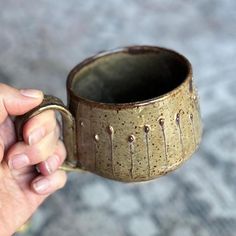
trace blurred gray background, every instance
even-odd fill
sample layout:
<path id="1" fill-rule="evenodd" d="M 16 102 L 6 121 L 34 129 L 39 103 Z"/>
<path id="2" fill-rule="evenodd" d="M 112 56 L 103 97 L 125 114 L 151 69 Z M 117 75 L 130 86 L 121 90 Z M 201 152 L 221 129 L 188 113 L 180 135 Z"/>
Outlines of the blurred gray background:
<path id="1" fill-rule="evenodd" d="M 0 0 L 0 81 L 20 88 L 25 87 L 42 89 L 45 93 L 54 94 L 66 101 L 65 85 L 66 77 L 71 68 L 83 59 L 100 51 L 133 44 L 146 44 L 157 45 L 175 49 L 189 58 L 193 65 L 195 82 L 198 87 L 204 124 L 204 138 L 199 151 L 180 169 L 155 181 L 139 184 L 124 184 L 108 180 L 89 174 L 70 174 L 66 187 L 49 198 L 33 217 L 30 230 L 23 236 L 65 236 L 193 236 L 232 236 L 236 234 L 236 93 L 236 63 L 236 1 L 232 0 L 161 0 L 128 0 L 88 0 L 84 1 L 42 0 L 35 1 L 25 0 Z"/>

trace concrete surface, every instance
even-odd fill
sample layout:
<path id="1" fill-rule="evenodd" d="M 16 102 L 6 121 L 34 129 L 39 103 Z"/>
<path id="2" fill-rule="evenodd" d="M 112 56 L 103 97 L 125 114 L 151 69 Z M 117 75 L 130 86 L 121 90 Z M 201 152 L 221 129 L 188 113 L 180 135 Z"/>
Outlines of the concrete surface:
<path id="1" fill-rule="evenodd" d="M 193 64 L 195 82 L 198 86 L 205 130 L 202 144 L 198 153 L 180 169 L 158 180 L 141 184 L 124 184 L 103 179 L 91 174 L 70 174 L 66 187 L 49 198 L 34 215 L 30 231 L 23 236 L 55 236 L 59 235 L 72 236 L 194 236 L 234 236 L 236 231 L 236 83 L 235 78 L 236 66 L 235 62 L 236 50 L 236 0 L 200 0 L 196 1 L 186 0 L 173 1 L 141 0 L 109 0 L 100 1 L 90 0 L 50 1 L 40 0 L 36 1 L 22 0 L 0 0 L 0 81 L 18 87 L 29 87 L 40 88 L 46 92 L 60 97 L 65 101 L 66 96 L 64 86 L 67 74 L 72 67 L 86 57 L 99 51 L 132 44 L 148 44 L 164 46 L 177 50 L 187 56 Z"/>

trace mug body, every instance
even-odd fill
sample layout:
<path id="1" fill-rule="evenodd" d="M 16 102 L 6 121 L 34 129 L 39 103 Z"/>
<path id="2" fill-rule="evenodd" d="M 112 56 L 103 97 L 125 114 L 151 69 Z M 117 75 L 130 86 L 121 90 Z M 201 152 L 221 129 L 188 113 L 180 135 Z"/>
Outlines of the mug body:
<path id="1" fill-rule="evenodd" d="M 197 93 L 192 80 L 192 70 L 191 65 L 185 57 L 171 50 L 158 47 L 144 46 L 133 46 L 99 54 L 84 61 L 75 67 L 69 74 L 67 83 L 69 108 L 76 120 L 76 134 L 78 167 L 110 179 L 128 182 L 149 180 L 163 175 L 177 168 L 191 156 L 197 148 L 200 142 L 202 131 L 201 121 Z"/>

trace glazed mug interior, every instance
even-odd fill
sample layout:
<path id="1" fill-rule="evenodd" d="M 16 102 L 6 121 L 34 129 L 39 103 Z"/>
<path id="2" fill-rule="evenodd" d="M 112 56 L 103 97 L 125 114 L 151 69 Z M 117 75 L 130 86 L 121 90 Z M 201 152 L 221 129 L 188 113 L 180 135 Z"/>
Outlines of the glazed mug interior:
<path id="1" fill-rule="evenodd" d="M 88 64 L 79 69 L 73 79 L 71 86 L 74 93 L 78 96 L 100 103 L 111 103 L 115 104 L 120 103 L 129 103 L 147 100 L 158 97 L 176 88 L 186 79 L 189 72 L 189 66 L 182 58 L 170 51 L 165 51 L 161 50 L 157 53 L 149 50 L 134 50 L 117 52 L 107 57 L 106 55 L 90 61 Z"/>

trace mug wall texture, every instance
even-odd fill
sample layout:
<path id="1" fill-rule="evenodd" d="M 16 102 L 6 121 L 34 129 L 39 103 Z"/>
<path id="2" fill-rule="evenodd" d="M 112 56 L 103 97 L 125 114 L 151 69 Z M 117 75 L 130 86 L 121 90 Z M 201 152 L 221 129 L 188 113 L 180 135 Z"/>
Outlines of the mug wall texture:
<path id="1" fill-rule="evenodd" d="M 78 163 L 79 167 L 107 178 L 128 182 L 141 181 L 149 180 L 164 175 L 170 171 L 174 170 L 190 157 L 199 145 L 202 131 L 200 114 L 197 93 L 192 81 L 192 73 L 190 73 L 184 82 L 174 90 L 156 99 L 135 105 L 121 105 L 97 106 L 72 95 L 69 95 L 69 102 L 70 110 L 74 113 L 76 124 Z"/>

